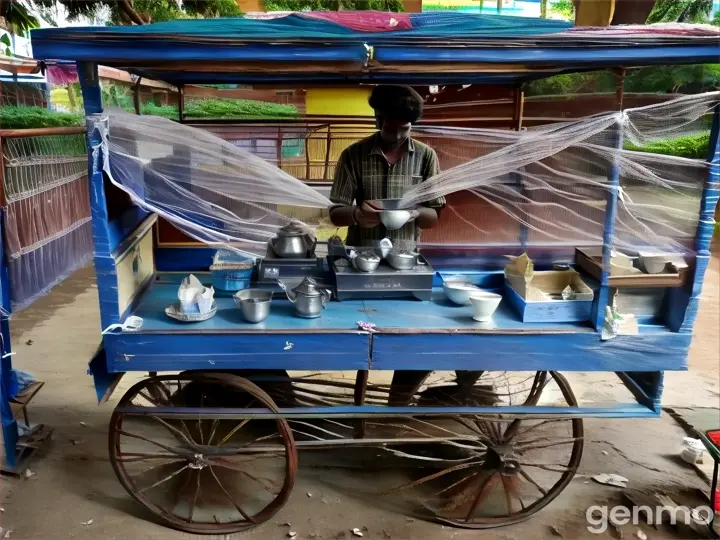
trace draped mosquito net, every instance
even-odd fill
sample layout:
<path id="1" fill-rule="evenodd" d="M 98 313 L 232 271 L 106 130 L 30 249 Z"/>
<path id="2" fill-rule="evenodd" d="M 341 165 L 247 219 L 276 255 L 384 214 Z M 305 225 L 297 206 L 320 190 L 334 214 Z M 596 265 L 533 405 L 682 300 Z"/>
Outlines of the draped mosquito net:
<path id="1" fill-rule="evenodd" d="M 430 145 L 438 154 L 442 172 L 406 191 L 401 204 L 409 208 L 444 195 L 449 201 L 438 228 L 424 232 L 420 244 L 479 246 L 495 244 L 601 245 L 609 193 L 618 193 L 613 246 L 618 249 L 638 250 L 646 247 L 666 251 L 683 252 L 691 250 L 698 223 L 701 197 L 709 166 L 708 161 L 654 153 L 657 146 L 709 139 L 713 108 L 719 103 L 720 91 L 679 98 L 665 103 L 532 128 L 520 131 L 437 127 L 413 128 L 413 137 Z M 103 138 L 109 157 L 108 173 L 113 184 L 129 194 L 135 203 L 161 215 L 185 233 L 202 242 L 264 256 L 267 242 L 281 227 L 295 220 L 311 230 L 337 232 L 328 220 L 329 190 L 336 156 L 345 146 L 373 132 L 370 126 L 339 127 L 300 125 L 280 128 L 248 127 L 242 136 L 225 127 L 222 138 L 208 129 L 179 124 L 162 118 L 109 112 Z M 261 135 L 269 129 L 273 136 Z"/>

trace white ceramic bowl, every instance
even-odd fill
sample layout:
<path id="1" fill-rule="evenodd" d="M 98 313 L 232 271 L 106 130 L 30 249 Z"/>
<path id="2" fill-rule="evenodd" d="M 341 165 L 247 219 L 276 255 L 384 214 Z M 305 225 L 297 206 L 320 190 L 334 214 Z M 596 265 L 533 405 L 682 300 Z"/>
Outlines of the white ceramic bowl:
<path id="1" fill-rule="evenodd" d="M 470 301 L 473 307 L 473 320 L 480 322 L 486 322 L 491 320 L 494 313 L 502 300 L 502 296 L 498 294 L 486 291 L 481 291 L 470 294 Z"/>
<path id="2" fill-rule="evenodd" d="M 664 255 L 659 255 L 657 256 L 641 256 L 638 262 L 641 270 L 648 274 L 656 274 L 661 273 L 664 271 L 668 261 L 668 257 Z"/>
<path id="3" fill-rule="evenodd" d="M 407 223 L 411 216 L 410 212 L 406 210 L 392 210 L 390 211 L 382 211 L 380 214 L 380 219 L 387 230 L 395 230 L 399 229 Z"/>
<path id="4" fill-rule="evenodd" d="M 446 297 L 452 302 L 459 305 L 470 305 L 470 295 L 481 291 L 481 289 L 468 281 L 459 279 L 447 279 L 443 281 L 443 287 Z"/>

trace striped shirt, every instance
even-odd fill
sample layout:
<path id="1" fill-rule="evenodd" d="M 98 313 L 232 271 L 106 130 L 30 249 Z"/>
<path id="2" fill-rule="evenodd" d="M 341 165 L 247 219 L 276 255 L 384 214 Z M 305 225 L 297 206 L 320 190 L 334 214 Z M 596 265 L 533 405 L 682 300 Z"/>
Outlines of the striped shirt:
<path id="1" fill-rule="evenodd" d="M 417 184 L 426 180 L 439 172 L 438 158 L 434 150 L 421 142 L 408 138 L 407 150 L 396 164 L 389 164 L 379 145 L 379 132 L 351 145 L 343 151 L 337 163 L 334 181 L 330 196 L 331 201 L 339 205 L 360 205 L 366 200 L 401 198 L 404 193 Z M 388 236 L 399 249 L 414 249 L 419 237 L 419 230 L 413 221 L 406 224 L 401 229 L 389 231 L 381 224 L 373 228 L 364 228 L 354 225 L 349 227 L 346 245 L 353 246 L 373 246 L 378 241 Z M 442 207 L 445 203 L 444 197 L 424 203 L 429 207 Z"/>

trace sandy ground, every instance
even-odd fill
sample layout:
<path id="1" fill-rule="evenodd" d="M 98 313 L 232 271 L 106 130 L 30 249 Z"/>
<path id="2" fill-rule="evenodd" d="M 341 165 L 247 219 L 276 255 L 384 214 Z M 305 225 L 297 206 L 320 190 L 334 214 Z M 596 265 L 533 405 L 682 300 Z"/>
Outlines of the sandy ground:
<path id="1" fill-rule="evenodd" d="M 55 427 L 52 444 L 29 466 L 34 474 L 29 478 L 3 478 L 0 493 L 3 501 L 0 522 L 5 531 L 12 528 L 11 539 L 175 539 L 196 537 L 172 531 L 152 522 L 152 518 L 126 494 L 116 479 L 107 460 L 106 428 L 114 402 L 135 379 L 126 376 L 110 402 L 98 408 L 86 364 L 98 345 L 100 324 L 92 269 L 81 270 L 28 310 L 13 318 L 13 343 L 16 367 L 28 371 L 48 383 L 32 404 L 31 420 Z M 299 539 L 352 538 L 349 529 L 367 527 L 364 537 L 374 539 L 557 538 L 549 527 L 555 527 L 565 539 L 597 538 L 587 530 L 585 510 L 593 504 L 615 504 L 621 500 L 620 490 L 591 482 L 587 476 L 607 471 L 628 477 L 631 488 L 665 491 L 684 503 L 698 502 L 696 489 L 708 491 L 707 483 L 692 469 L 676 459 L 684 432 L 667 414 L 658 420 L 586 420 L 586 443 L 580 474 L 550 506 L 523 524 L 487 531 L 463 531 L 410 519 L 384 507 L 380 502 L 360 495 L 351 470 L 313 468 L 314 460 L 301 458 L 300 473 L 290 501 L 278 515 L 260 527 L 236 537 L 250 539 L 285 538 L 290 522 Z M 720 258 L 715 257 L 708 273 L 688 371 L 666 373 L 664 405 L 679 407 L 718 407 L 720 356 Z M 581 401 L 616 397 L 626 392 L 613 374 L 571 374 L 572 387 Z M 650 538 L 677 538 L 670 530 L 642 527 Z M 623 528 L 624 538 L 631 538 L 638 528 L 628 525 Z"/>

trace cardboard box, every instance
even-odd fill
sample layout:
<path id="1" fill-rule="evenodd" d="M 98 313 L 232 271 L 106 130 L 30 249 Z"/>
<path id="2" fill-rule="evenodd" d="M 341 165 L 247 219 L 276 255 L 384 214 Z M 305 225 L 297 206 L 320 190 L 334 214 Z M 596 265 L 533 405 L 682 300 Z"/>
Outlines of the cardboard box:
<path id="1" fill-rule="evenodd" d="M 575 270 L 535 272 L 531 261 L 524 255 L 512 261 L 505 269 L 506 287 L 506 297 L 523 322 L 582 322 L 591 320 L 594 293 Z M 574 293 L 571 299 L 563 299 L 562 295 L 568 286 Z"/>

